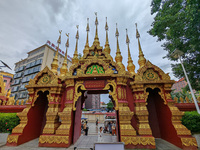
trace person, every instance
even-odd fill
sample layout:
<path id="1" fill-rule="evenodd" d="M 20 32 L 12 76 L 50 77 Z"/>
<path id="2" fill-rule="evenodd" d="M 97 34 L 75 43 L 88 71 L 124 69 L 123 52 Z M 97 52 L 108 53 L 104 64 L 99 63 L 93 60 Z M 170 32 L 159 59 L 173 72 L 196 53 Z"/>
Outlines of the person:
<path id="1" fill-rule="evenodd" d="M 111 135 L 112 132 L 111 126 L 112 128 L 112 126 L 110 122 L 108 124 L 108 130 Z"/>
<path id="2" fill-rule="evenodd" d="M 96 121 L 96 126 L 98 126 L 98 118 Z"/>
<path id="3" fill-rule="evenodd" d="M 114 135 L 115 134 L 116 136 L 116 130 L 115 123 L 113 123 L 112 126 L 112 135 Z"/>
<path id="4" fill-rule="evenodd" d="M 102 133 L 103 129 L 104 128 L 100 127 L 100 137 L 102 137 Z"/>
<path id="5" fill-rule="evenodd" d="M 86 137 L 88 134 L 88 130 L 89 128 L 87 124 L 87 120 L 84 124 L 84 129 Z"/>
<path id="6" fill-rule="evenodd" d="M 85 130 L 84 129 L 83 127 L 84 125 L 84 121 L 82 119 L 81 124 L 81 131 Z"/>
<path id="7" fill-rule="evenodd" d="M 100 127 L 99 130 L 98 142 L 102 142 L 103 139 L 102 138 L 103 127 Z"/>

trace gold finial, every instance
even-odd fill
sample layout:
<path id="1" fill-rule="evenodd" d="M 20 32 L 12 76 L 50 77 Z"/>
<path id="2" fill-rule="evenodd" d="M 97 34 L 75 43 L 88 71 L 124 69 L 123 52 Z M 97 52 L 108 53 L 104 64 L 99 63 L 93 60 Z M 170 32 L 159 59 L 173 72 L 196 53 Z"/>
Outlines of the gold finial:
<path id="1" fill-rule="evenodd" d="M 66 47 L 66 51 L 64 60 L 61 68 L 60 69 L 60 76 L 65 76 L 68 70 L 67 69 L 67 50 L 69 46 L 69 33 L 67 34 L 66 32 L 67 40 L 67 41 L 65 45 Z"/>
<path id="2" fill-rule="evenodd" d="M 77 25 L 76 28 L 77 28 L 76 39 L 79 39 L 79 32 L 78 31 L 79 25 Z"/>
<path id="3" fill-rule="evenodd" d="M 98 26 L 97 28 L 98 24 L 97 12 L 95 12 L 96 18 L 95 22 L 96 28 L 95 36 L 93 44 L 95 46 L 100 46 L 100 44 L 98 36 Z"/>
<path id="4" fill-rule="evenodd" d="M 140 68 L 144 66 L 146 62 L 146 60 L 142 51 L 139 39 L 140 37 L 140 35 L 137 28 L 137 23 L 135 23 L 136 27 L 136 38 L 138 39 L 139 53 L 139 57 L 138 55 L 139 58 L 138 63 L 140 67 Z"/>
<path id="5" fill-rule="evenodd" d="M 83 53 L 84 55 L 88 53 L 89 53 L 89 40 L 88 36 L 89 30 L 89 18 L 87 18 L 87 27 L 86 28 L 87 34 L 85 47 L 83 51 Z"/>
<path id="6" fill-rule="evenodd" d="M 58 39 L 57 42 L 58 43 L 57 50 L 52 63 L 51 65 L 51 69 L 53 73 L 57 74 L 58 64 L 58 56 L 59 44 L 61 44 L 61 34 L 62 30 L 59 30 L 59 32 L 60 34 Z"/>
<path id="7" fill-rule="evenodd" d="M 129 41 L 128 32 L 126 28 L 126 43 L 129 44 L 130 40 Z"/>
<path id="8" fill-rule="evenodd" d="M 106 21 L 105 30 L 108 30 L 107 20 L 107 16 L 106 18 Z"/>
<path id="9" fill-rule="evenodd" d="M 133 76 L 135 73 L 135 65 L 133 63 L 130 52 L 129 45 L 130 41 L 128 36 L 128 32 L 126 28 L 126 41 L 128 48 L 128 62 L 127 69 Z"/>
<path id="10" fill-rule="evenodd" d="M 106 33 L 106 39 L 104 51 L 109 54 L 110 54 L 110 50 L 108 38 L 108 29 L 107 20 L 107 16 L 106 19 L 106 23 L 105 27 Z"/>
<path id="11" fill-rule="evenodd" d="M 116 22 L 116 33 L 115 34 L 117 38 L 119 35 L 117 24 Z"/>
<path id="12" fill-rule="evenodd" d="M 11 90 L 9 89 L 7 93 L 6 99 L 7 98 L 9 98 L 11 94 Z"/>
<path id="13" fill-rule="evenodd" d="M 125 66 L 123 65 L 122 60 L 123 59 L 121 55 L 121 51 L 120 53 L 118 38 L 119 34 L 117 26 L 117 22 L 116 25 L 116 33 L 115 33 L 117 41 L 117 50 L 115 59 L 117 64 L 121 67 L 121 69 L 125 70 Z"/>
<path id="14" fill-rule="evenodd" d="M 77 24 L 76 28 L 77 26 L 76 40 L 76 45 L 74 55 L 72 59 L 72 64 L 75 64 L 79 62 L 78 57 L 78 42 L 79 36 L 78 27 L 79 27 Z"/>

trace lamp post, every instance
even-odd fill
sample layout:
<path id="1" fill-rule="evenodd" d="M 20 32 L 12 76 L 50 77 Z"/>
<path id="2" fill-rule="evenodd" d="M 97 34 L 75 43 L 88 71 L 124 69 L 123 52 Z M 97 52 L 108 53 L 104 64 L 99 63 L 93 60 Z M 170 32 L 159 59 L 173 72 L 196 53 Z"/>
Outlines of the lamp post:
<path id="1" fill-rule="evenodd" d="M 188 84 L 190 91 L 192 95 L 192 97 L 194 101 L 197 112 L 200 114 L 200 110 L 195 96 L 194 94 L 189 80 L 185 69 L 183 63 L 181 59 L 181 55 L 182 56 L 185 54 L 183 52 L 177 49 L 175 51 L 174 50 L 170 56 L 172 56 L 174 58 L 179 58 L 180 62 L 184 72 L 184 74 L 186 78 L 186 80 Z"/>

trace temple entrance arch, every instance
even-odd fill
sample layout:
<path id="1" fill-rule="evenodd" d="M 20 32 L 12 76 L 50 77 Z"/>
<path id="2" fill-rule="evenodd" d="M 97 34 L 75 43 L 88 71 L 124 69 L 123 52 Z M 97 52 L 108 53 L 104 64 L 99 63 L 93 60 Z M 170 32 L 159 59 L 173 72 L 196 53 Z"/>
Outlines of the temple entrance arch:
<path id="1" fill-rule="evenodd" d="M 34 99 L 33 97 L 32 103 L 26 103 L 27 107 L 20 113 L 18 113 L 18 115 L 21 120 L 19 125 L 14 128 L 12 132 L 14 136 L 8 137 L 8 141 L 7 144 L 10 145 L 19 145 L 39 137 L 42 133 L 45 125 L 46 123 L 46 114 L 48 107 L 48 99 L 49 91 L 46 89 L 39 89 L 35 91 Z M 18 140 L 16 143 L 12 141 L 15 137 L 16 134 Z"/>
<path id="2" fill-rule="evenodd" d="M 73 123 L 73 143 L 75 143 L 77 141 L 81 134 L 81 118 L 83 106 L 84 101 L 85 102 L 87 95 L 87 93 L 94 94 L 109 94 L 109 97 L 113 103 L 115 111 L 116 117 L 116 133 L 118 141 L 119 141 L 119 121 L 118 102 L 116 90 L 116 85 L 115 80 L 87 80 L 85 81 L 81 81 L 76 83 L 75 88 L 75 94 L 74 99 L 73 110 L 73 114 L 74 118 Z M 76 96 L 77 95 L 79 96 Z"/>
<path id="3" fill-rule="evenodd" d="M 149 114 L 148 119 L 150 127 L 151 128 L 153 137 L 163 139 L 179 147 L 181 146 L 181 141 L 179 137 L 178 137 L 175 129 L 171 121 L 172 119 L 172 114 L 166 102 L 162 97 L 162 93 L 160 88 L 159 87 L 156 87 L 152 88 L 146 88 L 146 92 L 148 93 L 147 104 L 147 109 Z"/>

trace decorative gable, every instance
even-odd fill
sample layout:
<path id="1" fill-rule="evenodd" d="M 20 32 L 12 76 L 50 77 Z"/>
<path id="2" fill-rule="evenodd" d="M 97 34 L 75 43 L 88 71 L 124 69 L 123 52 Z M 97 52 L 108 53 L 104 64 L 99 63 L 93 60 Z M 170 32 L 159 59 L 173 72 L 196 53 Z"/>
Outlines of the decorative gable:
<path id="1" fill-rule="evenodd" d="M 105 73 L 103 67 L 97 64 L 93 64 L 95 65 L 91 65 L 90 68 L 89 66 L 86 72 L 86 74 L 104 74 Z"/>
<path id="2" fill-rule="evenodd" d="M 48 68 L 48 66 L 45 67 L 45 68 L 36 75 L 34 79 L 30 79 L 29 84 L 25 87 L 31 87 L 36 85 L 39 86 L 45 86 L 43 85 L 47 86 L 53 83 L 56 84 L 58 84 L 58 79 L 56 75 Z"/>

